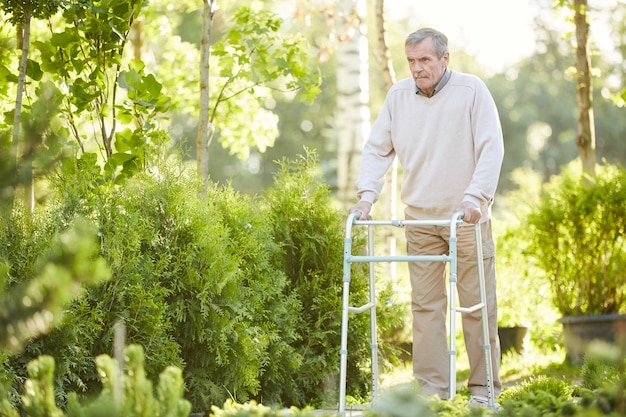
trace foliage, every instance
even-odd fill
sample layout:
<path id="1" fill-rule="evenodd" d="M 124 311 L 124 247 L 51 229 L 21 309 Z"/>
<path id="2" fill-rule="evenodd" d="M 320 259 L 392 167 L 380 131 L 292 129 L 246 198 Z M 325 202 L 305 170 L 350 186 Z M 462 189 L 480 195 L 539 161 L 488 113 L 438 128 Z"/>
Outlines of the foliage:
<path id="1" fill-rule="evenodd" d="M 416 382 L 397 386 L 383 392 L 370 409 L 366 411 L 365 416 L 370 417 L 432 417 L 436 415 L 432 408 L 430 403 L 423 397 L 419 396 L 419 388 Z"/>
<path id="2" fill-rule="evenodd" d="M 586 356 L 581 371 L 582 387 L 589 389 L 596 389 L 600 388 L 604 385 L 615 385 L 619 382 L 620 376 L 617 368 L 616 368 L 614 363 L 607 363 L 607 362 L 591 356 Z"/>
<path id="3" fill-rule="evenodd" d="M 341 325 L 341 306 L 343 266 L 343 227 L 344 213 L 334 208 L 327 186 L 319 180 L 317 157 L 313 151 L 303 157 L 290 161 L 283 160 L 273 185 L 264 196 L 264 205 L 267 209 L 269 221 L 273 228 L 273 240 L 281 245 L 280 265 L 288 277 L 288 289 L 302 301 L 302 312 L 297 325 L 302 329 L 306 329 L 294 346 L 303 359 L 299 372 L 290 375 L 284 380 L 267 380 L 268 384 L 292 404 L 301 405 L 315 398 L 314 405 L 323 400 L 333 404 L 337 399 L 327 397 L 338 388 L 338 372 Z M 353 316 L 350 321 L 349 344 L 350 356 L 348 373 L 350 380 L 350 394 L 359 396 L 369 392 L 370 382 L 367 377 L 369 365 L 369 346 L 366 342 L 369 329 L 363 317 Z M 364 268 L 357 268 L 354 272 L 350 293 L 352 303 L 363 303 L 367 296 L 367 281 Z M 363 239 L 355 243 L 355 248 L 363 247 Z M 383 323 L 387 315 L 381 315 Z"/>
<path id="4" fill-rule="evenodd" d="M 623 276 L 626 263 L 626 241 L 623 236 L 626 229 L 626 215 L 623 208 L 626 204 L 626 170 L 620 166 L 605 164 L 597 167 L 596 178 L 591 186 L 584 185 L 578 166 L 572 163 L 564 169 L 561 175 L 554 177 L 544 186 L 539 207 L 528 216 L 529 238 L 528 253 L 549 279 L 552 287 L 554 304 L 563 316 L 620 313 L 626 312 L 626 288 L 623 284 Z"/>
<path id="5" fill-rule="evenodd" d="M 58 9 L 69 3 L 69 0 L 30 0 L 26 1 L 20 0 L 1 0 L 0 3 L 1 8 L 11 16 L 10 20 L 14 23 L 19 23 L 24 21 L 24 15 L 27 13 L 33 17 L 39 19 L 45 19 L 56 13 Z"/>
<path id="6" fill-rule="evenodd" d="M 571 382 L 558 379 L 554 377 L 548 377 L 539 375 L 541 376 L 534 377 L 515 386 L 504 390 L 498 398 L 502 402 L 511 400 L 512 401 L 519 401 L 524 399 L 528 394 L 539 392 L 543 392 L 550 396 L 557 398 L 563 397 L 566 398 L 571 397 L 572 391 Z"/>
<path id="7" fill-rule="evenodd" d="M 93 225 L 79 219 L 66 230 L 58 235 L 51 235 L 46 252 L 42 254 L 36 253 L 39 248 L 30 246 L 40 244 L 46 237 L 38 234 L 36 228 L 28 228 L 28 223 L 17 218 L 17 213 L 14 217 L 6 219 L 0 235 L 4 243 L 0 257 L 3 261 L 0 270 L 0 329 L 0 343 L 15 352 L 22 349 L 24 341 L 43 333 L 60 322 L 67 304 L 82 293 L 83 284 L 95 285 L 109 278 L 110 273 L 104 259 L 98 256 L 99 246 Z M 34 256 L 30 270 L 21 270 L 25 265 L 15 261 L 24 256 Z M 19 231 L 10 230 L 22 226 L 27 229 L 21 232 L 34 233 L 30 237 L 33 241 L 20 241 Z"/>
<path id="8" fill-rule="evenodd" d="M 307 407 L 299 410 L 297 407 L 291 407 L 288 409 L 280 409 L 277 407 L 271 407 L 252 401 L 243 404 L 239 404 L 231 400 L 227 400 L 222 407 L 212 406 L 210 415 L 213 417 L 313 417 L 320 414 L 314 412 L 311 408 Z"/>
<path id="9" fill-rule="evenodd" d="M 79 159 L 64 163 L 53 186 L 57 194 L 49 203 L 49 210 L 36 215 L 30 236 L 20 232 L 24 219 L 13 219 L 8 266 L 18 271 L 15 280 L 18 285 L 23 272 L 32 271 L 34 260 L 52 244 L 49 231 L 64 230 L 75 216 L 91 219 L 97 226 L 100 254 L 108 262 L 112 278 L 105 284 L 90 286 L 83 296 L 72 301 L 61 324 L 47 335 L 30 339 L 22 353 L 5 358 L 3 375 L 15 391 L 20 379 L 26 379 L 26 364 L 44 354 L 56 357 L 55 385 L 58 405 L 67 405 L 69 391 L 94 396 L 101 388 L 94 358 L 113 349 L 113 329 L 120 320 L 126 326 L 128 343 L 141 345 L 149 354 L 144 367 L 148 378 L 156 378 L 158 370 L 170 365 L 183 368 L 188 397 L 195 409 L 205 410 L 230 398 L 297 405 L 329 402 L 336 391 L 339 356 L 343 213 L 333 208 L 328 189 L 316 180 L 314 159 L 298 164 L 286 164 L 269 195 L 256 200 L 225 187 L 212 186 L 202 195 L 199 178 L 174 166 L 163 166 L 155 175 L 136 175 L 117 187 L 103 182 L 98 168 Z M 370 387 L 368 329 L 364 320 L 356 318 L 351 321 L 350 393 L 364 395 Z M 355 270 L 352 294 L 357 301 L 366 298 L 364 271 Z M 379 320 L 384 325 L 389 309 L 381 310 Z"/>
<path id="10" fill-rule="evenodd" d="M 212 55 L 219 60 L 220 75 L 211 80 L 220 88 L 211 98 L 210 121 L 213 125 L 218 114 L 221 120 L 231 120 L 228 125 L 216 126 L 220 129 L 219 141 L 232 153 L 243 159 L 248 159 L 251 147 L 263 153 L 277 135 L 275 129 L 277 117 L 271 112 L 267 110 L 265 100 L 273 98 L 265 89 L 281 91 L 287 93 L 298 91 L 300 99 L 309 103 L 319 94 L 320 74 L 310 67 L 306 40 L 300 34 L 288 35 L 281 33 L 282 19 L 272 12 L 265 10 L 256 11 L 248 7 L 241 7 L 235 11 L 229 26 L 220 39 L 212 48 Z M 251 104 L 255 106 L 256 112 L 252 114 L 241 110 Z"/>
<path id="11" fill-rule="evenodd" d="M 542 183 L 540 174 L 529 169 L 517 168 L 511 175 L 512 182 L 518 187 L 498 197 L 493 223 L 497 257 L 496 258 L 498 275 L 497 285 L 498 305 L 498 323 L 500 327 L 525 326 L 529 328 L 530 341 L 542 350 L 553 350 L 559 341 L 554 336 L 562 327 L 557 321 L 558 315 L 550 299 L 551 289 L 549 281 L 544 278 L 541 270 L 524 256 L 520 256 L 528 245 L 526 217 L 538 205 Z"/>
<path id="12" fill-rule="evenodd" d="M 76 393 L 71 393 L 66 413 L 56 405 L 54 391 L 54 381 L 55 361 L 53 357 L 45 355 L 27 364 L 29 377 L 26 381 L 22 398 L 21 415 L 28 417 L 48 416 L 53 417 L 114 417 L 118 416 L 131 417 L 188 417 L 191 407 L 190 403 L 183 398 L 184 386 L 181 369 L 174 367 L 168 367 L 160 374 L 158 386 L 155 390 L 151 381 L 146 378 L 144 367 L 144 352 L 142 346 L 130 345 L 125 350 L 124 373 L 116 360 L 106 355 L 101 355 L 95 358 L 103 387 L 101 393 L 93 399 L 80 398 Z M 17 410 L 5 403 L 0 406 L 3 416 L 18 416 Z"/>
<path id="13" fill-rule="evenodd" d="M 318 180 L 317 161 L 314 153 L 304 158 L 281 162 L 281 169 L 275 177 L 275 182 L 263 198 L 263 203 L 266 208 L 269 222 L 273 229 L 273 240 L 280 245 L 281 252 L 278 261 L 288 280 L 286 289 L 296 295 L 302 305 L 302 314 L 297 324 L 299 329 L 306 329 L 294 346 L 303 359 L 299 371 L 281 380 L 267 378 L 265 383 L 282 396 L 288 399 L 288 404 L 303 405 L 313 397 L 320 401 L 334 402 L 333 398 L 322 398 L 320 391 L 320 378 L 325 388 L 330 384 L 338 386 L 337 377 L 341 327 L 341 296 L 342 256 L 341 213 L 333 207 L 328 188 Z M 354 381 L 355 392 L 366 387 L 365 374 L 358 366 L 364 365 L 365 352 L 357 348 L 354 352 L 353 368 L 349 371 L 353 377 L 362 378 Z M 367 334 L 362 322 L 357 319 L 353 331 L 363 337 Z M 358 281 L 353 288 L 355 295 L 363 297 L 365 288 Z"/>
<path id="14" fill-rule="evenodd" d="M 55 135 L 64 138 L 61 149 L 67 154 L 89 154 L 93 158 L 84 158 L 104 170 L 106 179 L 119 181 L 154 164 L 168 138 L 161 126 L 161 120 L 169 109 L 170 100 L 162 91 L 162 86 L 153 76 L 144 70 L 145 63 L 122 59 L 132 24 L 139 14 L 144 1 L 113 0 L 95 3 L 82 1 L 48 1 L 44 8 L 27 2 L 41 12 L 49 9 L 49 14 L 34 13 L 34 18 L 48 18 L 48 34 L 34 27 L 26 74 L 29 78 L 25 93 L 28 99 L 23 106 L 23 125 L 50 122 L 52 113 L 62 115 L 52 127 Z M 25 151 L 45 152 L 51 142 L 43 141 L 33 143 L 31 132 L 24 131 Z M 0 62 L 0 73 L 6 81 L 6 89 L 18 81 L 10 69 L 9 62 Z M 45 116 L 33 101 L 37 99 L 49 105 Z M 6 129 L 13 123 L 13 117 L 5 119 Z M 28 153 L 23 150 L 25 162 L 30 158 Z M 63 12 L 54 14 L 58 7 Z"/>

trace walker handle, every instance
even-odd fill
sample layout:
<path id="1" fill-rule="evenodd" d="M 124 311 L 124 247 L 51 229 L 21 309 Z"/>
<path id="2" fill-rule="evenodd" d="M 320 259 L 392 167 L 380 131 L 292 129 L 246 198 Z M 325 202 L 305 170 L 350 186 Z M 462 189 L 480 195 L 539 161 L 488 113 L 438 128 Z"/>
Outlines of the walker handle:
<path id="1" fill-rule="evenodd" d="M 350 213 L 347 219 L 347 224 L 353 224 L 357 221 L 360 220 L 361 215 L 362 217 L 362 212 L 360 211 L 356 211 L 351 213 Z"/>

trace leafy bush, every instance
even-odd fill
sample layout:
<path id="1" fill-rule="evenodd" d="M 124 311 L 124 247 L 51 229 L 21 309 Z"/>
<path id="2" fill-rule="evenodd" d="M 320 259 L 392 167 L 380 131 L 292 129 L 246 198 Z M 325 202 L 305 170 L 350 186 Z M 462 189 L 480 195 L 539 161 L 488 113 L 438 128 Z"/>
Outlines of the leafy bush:
<path id="1" fill-rule="evenodd" d="M 18 285 L 39 255 L 51 246 L 53 231 L 63 231 L 75 216 L 87 218 L 97 225 L 100 255 L 108 262 L 112 278 L 104 284 L 87 287 L 85 295 L 72 301 L 61 324 L 47 335 L 30 339 L 22 353 L 4 357 L 2 375 L 13 393 L 27 376 L 26 365 L 43 354 L 55 358 L 56 372 L 54 379 L 57 406 L 68 407 L 68 392 L 97 396 L 102 386 L 94 358 L 113 351 L 113 330 L 119 321 L 125 324 L 127 343 L 141 345 L 146 353 L 144 368 L 148 379 L 157 379 L 159 370 L 171 365 L 183 369 L 187 396 L 195 410 L 205 411 L 229 398 L 238 401 L 254 400 L 300 406 L 336 401 L 340 338 L 344 212 L 334 209 L 328 191 L 314 173 L 315 158 L 292 164 L 285 163 L 273 189 L 263 198 L 244 196 L 227 187 L 209 186 L 205 193 L 196 177 L 168 167 L 158 175 L 137 175 L 112 188 L 89 163 L 73 160 L 64 166 L 56 186 L 58 193 L 46 212 L 37 214 L 31 233 L 24 235 L 21 222 L 12 223 L 3 236 L 13 246 L 6 265 L 17 273 L 11 275 Z M 368 325 L 363 317 L 353 317 L 350 331 L 349 394 L 366 397 L 370 387 Z M 367 297 L 365 271 L 356 267 L 351 294 L 356 304 Z M 387 310 L 381 311 L 379 319 L 384 324 Z M 355 247 L 364 242 L 356 238 Z"/>
<path id="2" fill-rule="evenodd" d="M 44 215 L 36 215 L 31 218 L 22 215 L 17 210 L 0 218 L 0 287 L 1 291 L 0 302 L 0 359 L 3 366 L 0 370 L 0 391 L 6 394 L 5 399 L 16 402 L 18 397 L 18 384 L 26 378 L 26 364 L 33 358 L 43 353 L 41 341 L 48 337 L 54 338 L 55 330 L 45 336 L 55 325 L 65 326 L 67 318 L 67 305 L 86 291 L 83 286 L 94 286 L 109 278 L 111 273 L 105 261 L 100 256 L 100 245 L 93 224 L 80 218 L 70 220 L 56 218 L 52 221 Z M 64 363 L 76 367 L 81 367 L 80 344 L 74 347 L 71 340 L 64 340 L 63 344 L 69 348 Z M 59 374 L 56 382 L 62 380 L 66 374 Z"/>
<path id="3" fill-rule="evenodd" d="M 299 371 L 289 375 L 282 375 L 282 380 L 263 380 L 277 392 L 282 392 L 288 403 L 297 405 L 329 403 L 336 404 L 337 398 L 341 320 L 344 228 L 346 213 L 334 208 L 328 187 L 322 183 L 315 169 L 317 162 L 315 154 L 309 154 L 306 158 L 281 162 L 281 169 L 274 179 L 274 184 L 263 199 L 268 213 L 268 221 L 273 227 L 273 240 L 281 245 L 281 269 L 285 271 L 289 281 L 287 292 L 295 295 L 303 303 L 297 325 L 300 330 L 300 337 L 293 345 L 303 359 Z M 348 368 L 349 394 L 359 397 L 367 396 L 371 387 L 369 332 L 369 320 L 362 316 L 351 315 L 349 323 L 348 349 L 349 353 Z M 350 291 L 351 301 L 354 305 L 365 302 L 369 295 L 367 273 L 362 264 L 353 269 Z M 364 246 L 364 238 L 357 236 L 354 244 L 355 250 Z M 381 314 L 383 322 L 392 315 Z M 270 366 L 282 366 L 277 362 Z"/>
<path id="4" fill-rule="evenodd" d="M 298 409 L 297 407 L 291 407 L 288 409 L 281 409 L 275 406 L 272 407 L 257 403 L 256 401 L 251 401 L 243 404 L 239 404 L 231 400 L 227 400 L 222 407 L 213 406 L 210 415 L 213 417 L 299 417 L 330 416 L 334 415 L 330 413 L 320 414 L 315 412 L 309 408 Z"/>
<path id="5" fill-rule="evenodd" d="M 397 386 L 382 392 L 380 396 L 372 406 L 365 414 L 368 417 L 432 417 L 437 414 L 432 410 L 433 406 L 427 399 L 419 395 L 419 388 L 417 383 L 409 383 Z"/>
<path id="6" fill-rule="evenodd" d="M 28 364 L 28 378 L 25 383 L 24 393 L 22 397 L 21 415 L 28 417 L 44 416 L 61 417 L 113 417 L 117 416 L 132 417 L 188 417 L 192 405 L 183 398 L 184 386 L 181 369 L 169 366 L 160 374 L 158 386 L 154 389 L 152 382 L 146 378 L 144 367 L 144 352 L 140 345 L 132 345 L 125 348 L 125 361 L 122 372 L 119 363 L 107 355 L 101 355 L 96 358 L 97 367 L 100 375 L 103 389 L 99 396 L 91 399 L 81 397 L 75 393 L 70 393 L 66 415 L 56 404 L 53 383 L 55 367 L 54 358 L 45 354 Z M 0 415 L 10 417 L 18 417 L 18 411 L 5 401 L 0 404 Z"/>
<path id="7" fill-rule="evenodd" d="M 513 387 L 504 390 L 497 399 L 502 407 L 501 415 L 516 415 L 515 410 L 524 410 L 525 416 L 535 416 L 556 415 L 563 409 L 568 409 L 572 407 L 572 390 L 570 382 L 557 379 L 553 377 L 538 376 Z"/>
<path id="8" fill-rule="evenodd" d="M 626 313 L 626 288 L 623 284 L 626 267 L 626 210 L 626 170 L 622 167 L 605 164 L 596 166 L 596 176 L 590 185 L 586 184 L 579 167 L 579 162 L 575 161 L 565 168 L 559 176 L 555 176 L 544 187 L 539 207 L 528 216 L 530 246 L 527 251 L 535 260 L 539 268 L 544 271 L 551 284 L 554 304 L 563 316 Z"/>

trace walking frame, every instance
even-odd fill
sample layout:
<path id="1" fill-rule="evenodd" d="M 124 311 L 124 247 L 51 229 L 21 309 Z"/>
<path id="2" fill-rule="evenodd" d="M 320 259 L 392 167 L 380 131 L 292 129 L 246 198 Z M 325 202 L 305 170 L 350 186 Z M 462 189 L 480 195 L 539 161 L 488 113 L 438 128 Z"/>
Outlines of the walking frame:
<path id="1" fill-rule="evenodd" d="M 467 307 L 457 306 L 456 284 L 457 280 L 457 227 L 462 224 L 463 211 L 455 213 L 450 220 L 359 220 L 361 212 L 350 213 L 346 223 L 346 232 L 344 244 L 342 318 L 340 362 L 339 415 L 346 417 L 346 404 L 348 319 L 349 313 L 359 313 L 370 312 L 372 391 L 372 404 L 378 396 L 378 352 L 376 315 L 375 262 L 449 262 L 449 358 L 450 362 L 449 387 L 450 400 L 454 398 L 456 391 L 456 313 L 470 313 L 481 310 L 482 314 L 482 324 L 488 395 L 488 407 L 495 409 L 492 369 L 491 350 L 488 327 L 488 321 L 480 224 L 474 225 L 475 232 L 480 300 L 478 304 Z M 391 226 L 402 227 L 411 225 L 430 226 L 450 226 L 449 254 L 445 255 L 420 256 L 386 255 L 374 256 L 374 226 Z M 359 307 L 349 306 L 349 292 L 351 268 L 351 263 L 369 263 L 369 302 Z M 352 225 L 359 226 L 368 226 L 368 256 L 352 255 Z"/>

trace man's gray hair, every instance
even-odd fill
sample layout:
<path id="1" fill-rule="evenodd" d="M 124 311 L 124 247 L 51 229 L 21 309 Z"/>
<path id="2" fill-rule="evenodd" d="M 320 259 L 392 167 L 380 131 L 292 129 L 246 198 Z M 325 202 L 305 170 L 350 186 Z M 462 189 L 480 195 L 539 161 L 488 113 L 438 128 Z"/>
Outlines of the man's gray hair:
<path id="1" fill-rule="evenodd" d="M 405 42 L 405 46 L 415 45 L 429 37 L 433 38 L 433 42 L 439 58 L 442 58 L 445 53 L 448 52 L 448 40 L 446 35 L 434 29 L 430 28 L 422 28 L 410 34 L 407 38 Z"/>

